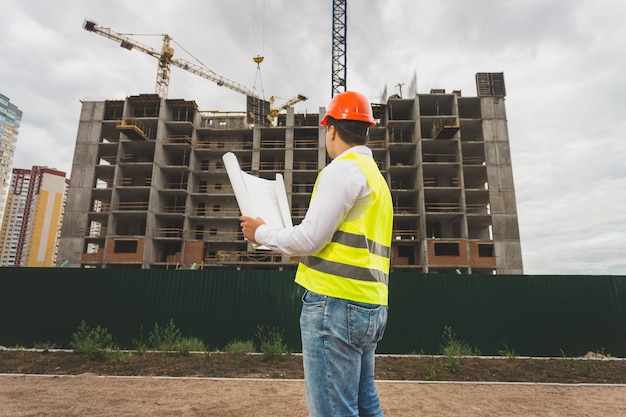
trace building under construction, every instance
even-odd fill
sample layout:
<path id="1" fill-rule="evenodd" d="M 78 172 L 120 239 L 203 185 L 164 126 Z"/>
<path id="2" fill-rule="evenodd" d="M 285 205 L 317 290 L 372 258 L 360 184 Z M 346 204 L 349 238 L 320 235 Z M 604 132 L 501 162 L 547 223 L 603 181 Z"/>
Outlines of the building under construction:
<path id="1" fill-rule="evenodd" d="M 326 109 L 320 108 L 318 114 L 296 114 L 291 107 L 277 118 L 277 126 L 250 126 L 246 114 L 200 112 L 195 101 L 164 99 L 155 94 L 144 94 L 120 100 L 86 101 L 82 105 L 58 261 L 69 261 L 68 266 L 108 268 L 221 268 L 294 269 L 298 261 L 264 250 L 256 250 L 244 239 L 239 226 L 239 209 L 221 158 L 229 150 L 236 155 L 243 171 L 273 180 L 277 171 L 283 174 L 294 225 L 299 223 L 305 214 L 317 174 L 327 163 L 324 128 L 319 123 Z M 459 91 L 432 90 L 428 95 L 411 92 L 407 97 L 391 96 L 372 106 L 378 126 L 371 128 L 369 146 L 391 189 L 394 206 L 394 221 L 391 270 L 436 273 L 523 274 L 519 232 L 506 117 L 503 73 L 480 73 L 476 75 L 478 95 L 464 98 Z"/>

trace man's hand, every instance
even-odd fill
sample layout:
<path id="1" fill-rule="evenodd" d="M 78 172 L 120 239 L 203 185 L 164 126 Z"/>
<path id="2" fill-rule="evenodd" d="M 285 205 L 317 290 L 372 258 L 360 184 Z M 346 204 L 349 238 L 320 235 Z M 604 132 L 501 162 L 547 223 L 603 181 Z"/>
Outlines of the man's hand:
<path id="1" fill-rule="evenodd" d="M 256 230 L 260 225 L 265 224 L 264 220 L 261 217 L 253 218 L 245 216 L 240 216 L 240 221 L 241 221 L 240 225 L 245 238 L 250 241 L 256 243 L 255 238 L 255 234 Z"/>

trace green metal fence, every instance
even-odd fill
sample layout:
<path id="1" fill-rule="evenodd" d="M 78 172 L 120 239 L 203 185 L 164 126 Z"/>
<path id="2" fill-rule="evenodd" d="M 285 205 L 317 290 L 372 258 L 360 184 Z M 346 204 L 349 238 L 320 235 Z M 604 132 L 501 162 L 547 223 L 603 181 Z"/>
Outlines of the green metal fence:
<path id="1" fill-rule="evenodd" d="M 233 340 L 255 340 L 258 325 L 282 329 L 285 341 L 293 351 L 300 351 L 299 317 L 302 289 L 293 282 L 293 271 L 211 270 L 181 271 L 167 270 L 31 268 L 0 268 L 0 345 L 32 347 L 35 343 L 50 341 L 66 348 L 82 319 L 91 327 L 100 326 L 107 328 L 121 347 L 133 348 L 133 340 L 146 339 L 156 323 L 166 326 L 171 319 L 184 336 L 199 337 L 212 349 L 220 349 Z M 393 273 L 390 278 L 390 313 L 386 334 L 378 349 L 378 353 L 439 353 L 444 328 L 449 327 L 457 337 L 485 355 L 495 355 L 506 346 L 519 355 L 542 356 L 579 356 L 591 351 L 626 357 L 626 276 L 520 276 L 456 275 Z"/>

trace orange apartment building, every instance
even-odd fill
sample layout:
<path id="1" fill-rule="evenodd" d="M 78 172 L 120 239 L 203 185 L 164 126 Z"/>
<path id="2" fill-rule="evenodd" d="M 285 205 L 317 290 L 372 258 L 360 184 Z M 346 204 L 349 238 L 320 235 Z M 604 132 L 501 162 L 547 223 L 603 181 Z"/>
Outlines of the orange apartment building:
<path id="1" fill-rule="evenodd" d="M 0 265 L 4 266 L 55 267 L 67 186 L 66 173 L 46 167 L 35 166 L 30 169 L 13 169 L 6 207 L 0 233 Z"/>

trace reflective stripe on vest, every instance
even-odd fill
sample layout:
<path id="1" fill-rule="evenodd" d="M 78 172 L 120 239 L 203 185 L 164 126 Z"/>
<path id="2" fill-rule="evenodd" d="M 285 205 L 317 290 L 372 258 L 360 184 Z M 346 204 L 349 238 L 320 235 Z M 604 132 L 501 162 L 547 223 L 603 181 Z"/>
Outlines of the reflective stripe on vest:
<path id="1" fill-rule="evenodd" d="M 393 220 L 393 208 L 388 187 L 375 162 L 367 156 L 350 153 L 341 158 L 355 161 L 366 176 L 368 185 L 372 190 L 374 197 L 360 218 L 352 221 L 345 221 L 340 225 L 329 243 L 317 253 L 302 259 L 296 275 L 296 282 L 309 290 L 324 295 L 368 303 L 387 305 L 389 271 L 391 251 L 390 245 Z M 314 187 L 312 199 L 316 195 Z"/>
<path id="2" fill-rule="evenodd" d="M 357 248 L 367 248 L 370 253 L 384 257 L 389 258 L 391 253 L 389 246 L 385 246 L 366 238 L 365 236 L 344 232 L 338 229 L 335 233 L 331 241 Z"/>
<path id="3" fill-rule="evenodd" d="M 388 275 L 381 271 L 375 269 L 359 267 L 326 260 L 313 256 L 308 256 L 303 258 L 301 262 L 305 265 L 316 270 L 324 273 L 331 274 L 358 280 L 385 283 L 383 284 L 388 285 Z"/>

